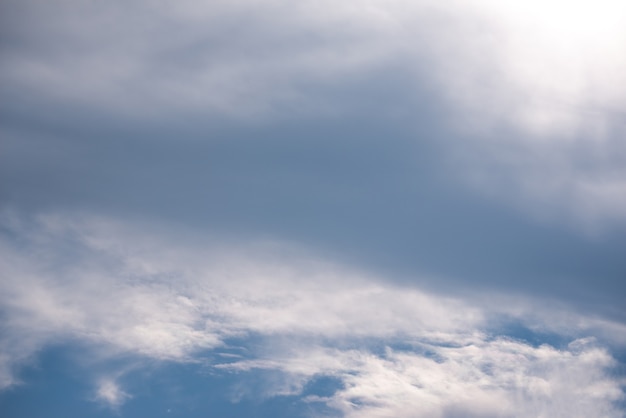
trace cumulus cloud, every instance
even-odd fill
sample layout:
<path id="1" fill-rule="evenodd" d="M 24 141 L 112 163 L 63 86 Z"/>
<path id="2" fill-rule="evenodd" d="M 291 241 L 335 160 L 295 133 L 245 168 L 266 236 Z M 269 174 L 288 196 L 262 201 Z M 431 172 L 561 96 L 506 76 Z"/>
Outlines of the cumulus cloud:
<path id="1" fill-rule="evenodd" d="M 610 373 L 617 364 L 606 347 L 624 347 L 624 326 L 601 318 L 588 318 L 592 325 L 584 324 L 585 317 L 565 310 L 552 321 L 553 312 L 523 299 L 514 305 L 493 295 L 488 305 L 470 297 L 463 299 L 424 292 L 414 287 L 403 287 L 275 243 L 240 244 L 185 240 L 175 233 L 128 225 L 103 218 L 54 215 L 33 221 L 5 218 L 2 251 L 7 257 L 2 269 L 1 298 L 4 364 L 15 369 L 49 345 L 69 340 L 82 345 L 101 362 L 122 358 L 205 364 L 218 370 L 244 374 L 256 370 L 281 374 L 263 386 L 263 396 L 301 395 L 307 383 L 323 375 L 340 380 L 342 386 L 329 396 L 308 395 L 307 402 L 322 403 L 346 416 L 457 416 L 462 410 L 480 416 L 552 416 L 567 411 L 569 416 L 620 416 L 615 402 L 623 398 L 620 378 Z M 567 345 L 539 345 L 507 337 L 506 327 L 493 326 L 503 315 L 571 342 Z M 130 397 L 113 377 L 96 378 L 96 399 L 118 408 Z M 252 335 L 258 340 L 247 347 L 246 356 L 207 357 L 207 353 L 227 353 L 231 340 L 245 346 Z M 14 378 L 6 371 L 2 380 L 7 387 Z M 599 340 L 585 339 L 584 335 L 596 335 Z M 605 335 L 618 333 L 618 338 L 607 339 Z"/>

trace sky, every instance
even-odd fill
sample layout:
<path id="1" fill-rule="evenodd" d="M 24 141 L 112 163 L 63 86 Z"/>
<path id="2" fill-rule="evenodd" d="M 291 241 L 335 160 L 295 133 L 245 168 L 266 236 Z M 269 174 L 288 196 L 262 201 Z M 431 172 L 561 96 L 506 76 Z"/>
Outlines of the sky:
<path id="1" fill-rule="evenodd" d="M 626 417 L 626 4 L 616 0 L 443 0 L 313 0 L 147 1 L 3 0 L 0 5 L 0 415 L 4 417 L 272 417 L 447 418 Z"/>

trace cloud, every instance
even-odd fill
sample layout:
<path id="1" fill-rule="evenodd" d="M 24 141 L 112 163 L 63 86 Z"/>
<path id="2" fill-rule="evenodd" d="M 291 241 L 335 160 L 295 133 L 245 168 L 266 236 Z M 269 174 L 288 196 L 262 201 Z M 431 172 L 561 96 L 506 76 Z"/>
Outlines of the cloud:
<path id="1" fill-rule="evenodd" d="M 87 138 L 119 136 L 156 138 L 198 136 L 207 141 L 215 136 L 207 127 L 232 122 L 253 126 L 305 119 L 332 123 L 358 114 L 361 120 L 391 120 L 387 137 L 396 135 L 397 129 L 421 142 L 430 137 L 448 155 L 450 176 L 489 199 L 501 201 L 536 218 L 594 232 L 624 225 L 625 204 L 622 197 L 626 182 L 624 145 L 621 139 L 626 101 L 626 63 L 621 52 L 626 36 L 622 23 L 626 10 L 618 1 L 584 2 L 496 2 L 488 0 L 446 3 L 401 0 L 334 3 L 265 1 L 212 2 L 210 6 L 194 1 L 176 2 L 176 8 L 142 1 L 77 6 L 72 2 L 30 2 L 6 2 L 3 6 L 3 39 L 0 84 L 4 96 L 12 99 L 3 103 L 6 143 L 32 141 L 45 130 L 45 136 L 83 141 Z M 436 132 L 424 132 L 423 119 L 434 120 Z M 424 114 L 425 102 L 434 114 Z"/>
<path id="2" fill-rule="evenodd" d="M 614 404 L 622 395 L 612 354 L 626 345 L 623 300 L 626 149 L 622 136 L 626 103 L 625 7 L 613 1 L 452 1 L 369 0 L 356 2 L 252 0 L 202 2 L 182 0 L 174 6 L 140 0 L 82 4 L 72 1 L 8 0 L 1 5 L 0 85 L 3 152 L 0 157 L 2 199 L 23 215 L 3 217 L 0 248 L 0 389 L 19 385 L 21 369 L 49 347 L 65 343 L 78 344 L 99 363 L 142 361 L 200 364 L 236 374 L 265 370 L 275 379 L 263 389 L 266 396 L 304 395 L 308 384 L 318 376 L 330 376 L 342 382 L 336 393 L 307 397 L 349 416 L 402 416 L 419 407 L 432 416 L 552 416 L 571 407 L 570 416 L 618 416 Z M 96 383 L 99 400 L 116 407 L 129 399 L 114 375 L 95 373 L 90 364 L 82 366 Z M 247 348 L 245 358 L 219 362 L 234 342 Z M 150 218 L 188 225 L 201 233 L 152 224 Z"/>
<path id="3" fill-rule="evenodd" d="M 75 6 L 72 2 L 32 2 L 8 2 L 4 7 L 7 38 L 2 69 L 3 87 L 13 85 L 58 101 L 99 106 L 115 111 L 161 115 L 164 109 L 248 115 L 269 112 L 276 116 L 300 106 L 319 113 L 333 102 L 321 99 L 302 86 L 313 85 L 334 87 L 355 77 L 363 78 L 378 68 L 404 67 L 420 83 L 436 83 L 437 89 L 453 104 L 463 109 L 459 117 L 487 122 L 493 117 L 539 133 L 575 128 L 581 124 L 602 128 L 606 112 L 592 109 L 621 109 L 626 99 L 624 61 L 620 52 L 626 32 L 620 23 L 626 11 L 619 3 L 605 0 L 592 6 L 585 2 L 526 2 L 523 7 L 511 2 L 478 1 L 441 4 L 427 0 L 416 2 L 402 0 L 335 3 L 266 1 L 213 2 L 210 7 L 197 1 L 181 1 L 173 7 L 142 1 Z M 24 32 L 24 23 L 38 30 Z M 338 107 L 354 105 L 350 100 Z"/>
<path id="4" fill-rule="evenodd" d="M 363 348 L 337 349 L 326 347 L 299 347 L 284 353 L 273 351 L 267 359 L 235 362 L 223 365 L 224 369 L 241 371 L 258 370 L 281 370 L 286 378 L 267 380 L 265 396 L 288 395 L 302 392 L 306 382 L 321 375 L 339 379 L 343 386 L 329 396 L 310 395 L 307 401 L 325 403 L 348 417 L 377 417 L 387 416 L 410 417 L 453 417 L 457 416 L 496 417 L 528 417 L 564 415 L 576 417 L 596 416 L 619 417 L 621 413 L 615 403 L 624 398 L 620 381 L 613 378 L 607 370 L 615 366 L 615 360 L 603 349 L 595 345 L 592 338 L 575 340 L 561 350 L 548 345 L 534 346 L 509 338 L 490 338 L 485 335 L 476 335 L 472 341 L 460 343 L 453 338 L 446 342 L 424 342 L 417 339 L 402 349 L 385 348 L 383 353 L 376 353 Z"/>
<path id="5" fill-rule="evenodd" d="M 389 350 L 384 356 L 366 356 L 356 373 L 345 377 L 346 388 L 336 393 L 330 401 L 348 417 L 357 416 L 371 417 L 384 416 L 408 417 L 413 416 L 440 416 L 444 417 L 465 416 L 504 416 L 527 417 L 567 415 L 575 417 L 598 416 L 618 416 L 622 413 L 612 404 L 623 397 L 620 385 L 603 371 L 613 361 L 607 353 L 598 349 L 587 349 L 573 353 L 568 349 L 561 351 L 548 346 L 534 347 L 503 338 L 460 347 L 433 347 L 437 358 L 430 358 L 410 353 Z M 572 345 L 582 343 L 576 340 Z"/>
<path id="6" fill-rule="evenodd" d="M 63 342 L 78 344 L 95 359 L 84 364 L 86 374 L 96 374 L 93 362 L 115 369 L 115 360 L 131 359 L 137 368 L 145 361 L 196 363 L 224 372 L 241 373 L 242 383 L 233 400 L 248 396 L 245 375 L 257 371 L 275 374 L 256 396 L 306 396 L 307 402 L 322 403 L 346 416 L 452 416 L 466 410 L 479 416 L 537 416 L 569 410 L 570 416 L 620 416 L 616 404 L 623 396 L 620 377 L 611 373 L 619 367 L 607 347 L 624 347 L 626 333 L 623 324 L 608 319 L 573 313 L 567 306 L 546 308 L 544 300 L 534 302 L 515 295 L 483 295 L 484 301 L 470 293 L 463 298 L 425 292 L 416 287 L 394 285 L 384 279 L 338 265 L 277 242 L 240 243 L 185 238 L 178 232 L 128 225 L 111 219 L 59 214 L 32 220 L 5 217 L 2 250 L 7 256 L 2 272 L 0 305 L 4 332 L 2 351 L 11 371 L 47 347 Z M 97 378 L 97 399 L 118 408 L 130 397 L 114 378 Z M 539 344 L 510 336 L 505 324 L 512 319 L 521 323 L 529 332 L 570 343 Z M 303 395 L 307 384 L 322 375 L 340 380 L 342 386 L 330 395 Z M 245 347 L 245 355 L 229 356 L 231 344 Z M 7 374 L 8 384 L 15 378 Z"/>
<path id="7" fill-rule="evenodd" d="M 376 41 L 376 16 L 355 21 L 348 16 L 357 9 L 354 5 L 344 8 L 321 8 L 311 1 L 296 5 L 281 1 L 245 2 L 213 2 L 210 6 L 194 1 L 179 2 L 173 8 L 141 1 L 77 7 L 71 3 L 52 4 L 35 1 L 29 4 L 7 4 L 6 9 L 13 19 L 6 19 L 11 34 L 26 42 L 22 49 L 5 48 L 8 59 L 2 69 L 2 80 L 13 82 L 41 98 L 64 103 L 92 106 L 104 111 L 158 119 L 167 111 L 253 118 L 259 113 L 276 115 L 275 110 L 286 111 L 294 101 L 306 107 L 308 99 L 296 86 L 303 82 L 327 81 L 347 77 L 359 67 L 361 71 L 372 66 L 386 54 L 385 43 Z M 39 32 L 23 33 L 20 28 L 10 24 L 11 20 L 38 24 Z M 109 29 L 114 21 L 116 30 Z"/>
<path id="8" fill-rule="evenodd" d="M 276 255 L 264 254 L 271 259 L 260 261 L 266 250 L 260 249 L 258 254 L 245 249 L 233 252 L 209 244 L 205 249 L 181 248 L 149 244 L 150 235 L 137 239 L 134 233 L 108 221 L 92 221 L 82 225 L 55 216 L 43 219 L 27 242 L 27 254 L 10 242 L 3 242 L 4 249 L 10 257 L 3 274 L 3 308 L 12 314 L 5 325 L 14 332 L 25 330 L 36 339 L 77 337 L 99 344 L 106 343 L 116 352 L 129 352 L 164 360 L 187 360 L 194 351 L 220 346 L 224 339 L 241 333 L 256 332 L 268 335 L 290 333 L 335 336 L 364 333 L 383 337 L 394 333 L 418 330 L 429 333 L 460 329 L 481 320 L 480 312 L 452 299 L 441 298 L 435 301 L 420 292 L 406 292 L 364 280 L 355 274 L 321 262 L 303 260 L 297 263 L 274 260 Z M 380 305 L 381 311 L 364 315 L 363 306 Z M 30 254 L 39 254 L 41 262 L 33 264 Z"/>
<path id="9" fill-rule="evenodd" d="M 496 201 L 505 202 L 511 207 L 524 212 L 540 222 L 565 225 L 591 235 L 605 234 L 612 228 L 623 228 L 626 203 L 623 198 L 623 191 L 626 186 L 626 174 L 623 163 L 626 149 L 620 140 L 617 126 L 614 132 L 597 142 L 592 135 L 580 133 L 563 142 L 559 142 L 559 138 L 543 142 L 534 142 L 531 138 L 517 136 L 514 132 L 506 131 L 476 139 L 465 144 L 460 144 L 457 150 L 451 152 L 449 162 L 456 174 L 464 176 L 462 181 L 476 192 Z"/>
<path id="10" fill-rule="evenodd" d="M 522 5 L 509 1 L 501 2 L 480 0 L 466 3 L 451 13 L 463 25 L 462 29 L 452 35 L 455 42 L 450 42 L 457 54 L 439 56 L 442 63 L 457 58 L 458 66 L 443 66 L 450 71 L 443 74 L 444 86 L 449 86 L 456 102 L 475 109 L 465 113 L 471 118 L 478 117 L 479 124 L 488 123 L 509 122 L 535 137 L 554 140 L 554 136 L 569 138 L 573 132 L 581 131 L 597 139 L 602 136 L 601 131 L 615 122 L 626 97 L 625 82 L 622 71 L 615 71 L 626 63 L 616 52 L 626 36 L 626 32 L 620 23 L 626 12 L 625 8 L 613 1 L 604 1 L 593 5 L 585 1 L 563 2 L 558 0 L 547 2 L 530 1 Z M 471 17 L 461 17 L 461 10 Z M 471 21 L 481 26 L 472 26 Z"/>
<path id="11" fill-rule="evenodd" d="M 96 400 L 104 403 L 115 410 L 125 403 L 131 396 L 123 391 L 115 381 L 108 378 L 106 378 L 99 381 L 96 393 Z"/>

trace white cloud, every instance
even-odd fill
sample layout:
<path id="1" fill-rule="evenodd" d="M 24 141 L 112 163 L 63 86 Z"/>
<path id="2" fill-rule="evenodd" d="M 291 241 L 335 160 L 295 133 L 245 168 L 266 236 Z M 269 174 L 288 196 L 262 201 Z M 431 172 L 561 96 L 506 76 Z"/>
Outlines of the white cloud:
<path id="1" fill-rule="evenodd" d="M 98 386 L 96 392 L 96 400 L 104 403 L 111 408 L 117 409 L 131 397 L 129 394 L 125 393 L 113 379 L 105 378 L 98 382 Z"/>
<path id="2" fill-rule="evenodd" d="M 444 84 L 453 87 L 451 92 L 457 100 L 467 100 L 469 106 L 474 106 L 478 113 L 469 111 L 468 115 L 479 116 L 480 122 L 486 122 L 485 117 L 490 113 L 540 137 L 556 133 L 570 133 L 582 130 L 590 134 L 605 124 L 623 108 L 626 97 L 626 80 L 623 75 L 626 62 L 621 51 L 626 35 L 626 30 L 621 23 L 626 15 L 626 9 L 621 2 L 608 0 L 596 3 L 585 1 L 564 2 L 559 0 L 526 2 L 477 0 L 465 3 L 452 13 L 462 22 L 473 22 L 481 26 L 469 26 L 452 35 L 457 43 L 455 50 L 463 48 L 470 52 L 454 54 L 460 61 L 444 76 Z M 442 56 L 441 61 L 451 60 L 450 56 Z"/>
<path id="3" fill-rule="evenodd" d="M 387 347 L 384 354 L 377 354 L 361 349 L 301 348 L 284 353 L 273 352 L 274 358 L 226 364 L 223 368 L 240 371 L 254 369 L 283 371 L 287 377 L 282 380 L 273 379 L 264 387 L 268 392 L 266 396 L 300 393 L 306 381 L 321 375 L 338 378 L 344 386 L 328 397 L 310 396 L 309 402 L 322 402 L 340 411 L 347 417 L 447 417 L 464 416 L 487 417 L 524 417 L 553 416 L 586 417 L 590 416 L 617 417 L 622 415 L 614 403 L 624 398 L 619 381 L 607 374 L 606 369 L 614 365 L 614 361 L 606 351 L 594 345 L 592 340 L 575 340 L 563 351 L 547 346 L 533 347 L 521 342 L 504 338 L 491 339 L 478 335 L 473 342 L 459 345 L 452 341 L 445 344 L 414 343 L 413 349 L 395 350 Z"/>
<path id="4" fill-rule="evenodd" d="M 118 356 L 165 361 L 188 362 L 204 361 L 202 352 L 210 350 L 225 361 L 212 364 L 218 369 L 237 371 L 263 370 L 280 373 L 263 386 L 261 396 L 300 394 L 309 381 L 323 375 L 339 379 L 344 387 L 326 398 L 309 397 L 310 402 L 322 402 L 348 416 L 432 416 L 451 417 L 462 412 L 479 416 L 592 416 L 619 417 L 613 402 L 622 398 L 619 378 L 610 373 L 617 366 L 603 344 L 625 346 L 625 325 L 600 318 L 586 317 L 560 307 L 546 308 L 543 301 L 534 303 L 519 297 L 490 295 L 488 304 L 470 295 L 464 300 L 423 292 L 416 288 L 398 286 L 273 243 L 239 246 L 195 241 L 178 233 L 153 230 L 75 214 L 72 221 L 61 215 L 44 217 L 32 223 L 14 219 L 3 224 L 15 238 L 2 237 L 3 262 L 0 298 L 4 336 L 2 342 L 4 387 L 15 381 L 11 371 L 49 345 L 67 340 L 83 345 L 101 363 Z M 573 341 L 568 347 L 536 346 L 493 334 L 493 323 L 504 314 L 530 327 Z M 113 378 L 97 379 L 97 400 L 119 408 L 129 397 Z M 261 338 L 244 358 L 219 356 L 233 337 L 244 343 L 250 334 Z M 241 391 L 232 398 L 246 397 L 245 379 Z M 595 334 L 600 342 L 580 337 Z"/>
<path id="5" fill-rule="evenodd" d="M 27 254 L 6 240 L 1 244 L 10 261 L 3 270 L 3 308 L 13 313 L 6 324 L 13 330 L 29 330 L 39 338 L 71 337 L 75 335 L 97 343 L 105 342 L 117 351 L 131 352 L 156 358 L 184 360 L 197 349 L 218 347 L 224 338 L 244 332 L 256 332 L 268 335 L 286 333 L 335 336 L 389 336 L 399 332 L 431 334 L 459 331 L 480 322 L 482 318 L 480 311 L 454 299 L 442 297 L 435 299 L 424 293 L 385 285 L 360 277 L 357 273 L 314 259 L 296 258 L 288 262 L 260 247 L 256 249 L 225 250 L 209 243 L 203 249 L 167 245 L 157 237 L 129 229 L 108 221 L 70 222 L 58 217 L 44 218 L 29 240 Z M 32 254 L 38 254 L 39 262 L 33 263 Z M 363 308 L 378 305 L 376 312 Z"/>
<path id="6" fill-rule="evenodd" d="M 509 416 L 522 417 L 555 416 L 585 417 L 590 416 L 619 416 L 620 412 L 610 402 L 621 399 L 622 393 L 619 384 L 604 373 L 603 369 L 613 360 L 603 350 L 591 349 L 578 353 L 556 350 L 550 347 L 533 348 L 518 342 L 506 340 L 494 340 L 460 347 L 434 348 L 440 358 L 434 359 L 413 354 L 389 351 L 385 357 L 371 356 L 365 359 L 364 366 L 346 379 L 346 388 L 335 395 L 331 401 L 348 416 L 361 416 L 365 417 L 388 416 L 408 417 L 413 416 L 431 417 L 436 416 Z"/>

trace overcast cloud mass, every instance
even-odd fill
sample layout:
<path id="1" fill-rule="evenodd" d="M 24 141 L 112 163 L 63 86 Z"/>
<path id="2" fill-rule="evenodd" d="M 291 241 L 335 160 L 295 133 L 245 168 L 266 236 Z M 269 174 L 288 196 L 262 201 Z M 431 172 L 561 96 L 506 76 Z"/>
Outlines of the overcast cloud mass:
<path id="1" fill-rule="evenodd" d="M 1 417 L 168 417 L 625 417 L 626 408 L 626 5 L 618 1 L 366 0 L 357 2 L 248 0 L 197 2 L 6 0 L 0 4 L 0 384 Z"/>

